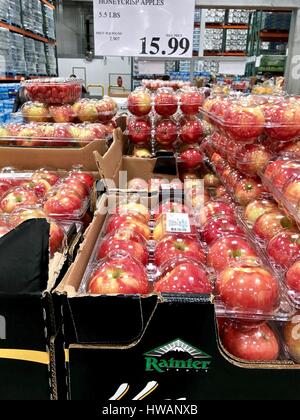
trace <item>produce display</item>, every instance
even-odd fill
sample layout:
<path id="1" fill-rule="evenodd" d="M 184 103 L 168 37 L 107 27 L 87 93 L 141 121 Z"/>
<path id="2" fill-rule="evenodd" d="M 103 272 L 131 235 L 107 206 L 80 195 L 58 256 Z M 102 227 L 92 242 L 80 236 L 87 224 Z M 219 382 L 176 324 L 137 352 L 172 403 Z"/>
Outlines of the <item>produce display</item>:
<path id="1" fill-rule="evenodd" d="M 300 171 L 299 161 L 300 119 L 299 97 L 283 95 L 279 96 L 259 96 L 251 95 L 238 97 L 214 96 L 208 98 L 203 107 L 203 117 L 213 125 L 215 131 L 203 142 L 202 149 L 206 154 L 208 163 L 218 175 L 223 185 L 216 188 L 216 196 L 234 200 L 235 216 L 225 215 L 228 210 L 224 209 L 222 218 L 210 222 L 205 230 L 205 240 L 210 243 L 214 229 L 218 232 L 223 229 L 227 232 L 228 238 L 218 239 L 220 246 L 212 244 L 212 249 L 226 249 L 227 243 L 239 246 L 238 255 L 248 255 L 241 268 L 236 263 L 224 270 L 222 257 L 216 258 L 208 257 L 207 264 L 214 265 L 222 270 L 217 279 L 221 300 L 235 307 L 232 315 L 222 313 L 216 300 L 216 312 L 218 317 L 219 337 L 224 350 L 238 361 L 263 362 L 271 362 L 277 360 L 292 360 L 299 364 L 299 341 L 297 337 L 297 327 L 299 323 L 299 311 L 300 248 L 298 183 Z M 264 284 L 268 293 L 260 296 L 259 304 L 266 308 L 273 308 L 273 317 L 263 316 L 259 318 L 241 316 L 238 309 L 241 304 L 248 306 L 248 310 L 255 302 L 255 288 Z M 285 296 L 292 311 L 284 323 L 275 306 Z M 243 242 L 230 239 L 237 235 L 235 226 L 237 222 L 247 240 Z M 259 270 L 250 249 L 252 246 L 263 265 Z M 249 287 L 251 294 L 248 300 L 244 300 L 242 294 Z M 240 291 L 237 301 L 231 294 L 235 287 Z M 200 221 L 206 221 L 208 210 L 199 215 Z"/>
<path id="2" fill-rule="evenodd" d="M 165 88 L 163 87 L 171 88 L 175 91 L 191 85 L 191 83 L 186 81 L 178 80 L 165 81 L 157 79 L 155 80 L 149 79 L 146 79 L 142 80 L 142 86 L 147 89 L 151 91 L 155 91 L 159 89 L 160 88 Z"/>
<path id="3" fill-rule="evenodd" d="M 0 173 L 0 203 L 1 217 L 8 221 L 10 226 L 15 226 L 25 219 L 39 217 L 48 217 L 55 220 L 80 220 L 86 212 L 90 204 L 91 187 L 94 180 L 93 176 L 88 173 L 76 169 L 61 176 L 51 170 L 43 169 L 33 172 L 20 172 L 16 171 Z"/>
<path id="4" fill-rule="evenodd" d="M 111 135 L 111 127 L 100 123 L 85 123 L 81 124 L 65 123 L 45 123 L 34 122 L 26 124 L 11 123 L 0 126 L 0 145 L 5 146 L 32 147 L 83 147 L 95 140 L 105 139 Z"/>
<path id="5" fill-rule="evenodd" d="M 48 122 L 63 123 L 82 122 L 80 123 L 89 122 L 95 122 L 106 123 L 110 122 L 117 113 L 118 107 L 114 100 L 109 97 L 105 97 L 101 100 L 87 99 L 82 99 L 77 101 L 72 104 L 55 104 L 51 105 L 41 102 L 27 102 L 23 105 L 21 110 L 23 118 L 28 122 Z"/>
<path id="6" fill-rule="evenodd" d="M 137 157 L 146 157 L 160 150 L 176 152 L 178 153 L 186 170 L 193 170 L 197 168 L 202 158 L 200 155 L 199 146 L 206 135 L 207 127 L 199 117 L 199 113 L 205 98 L 204 92 L 194 87 L 187 86 L 175 92 L 170 88 L 159 88 L 153 93 L 144 88 L 138 88 L 129 95 L 127 104 L 128 110 L 131 114 L 128 120 L 127 127 L 127 133 L 130 141 L 134 147 L 133 154 Z M 142 148 L 142 152 L 138 151 Z"/>
<path id="7" fill-rule="evenodd" d="M 78 79 L 48 78 L 39 79 L 27 80 L 21 83 L 25 86 L 31 101 L 36 101 L 48 104 L 64 104 L 73 103 L 77 101 L 81 96 L 81 88 L 83 81 Z"/>

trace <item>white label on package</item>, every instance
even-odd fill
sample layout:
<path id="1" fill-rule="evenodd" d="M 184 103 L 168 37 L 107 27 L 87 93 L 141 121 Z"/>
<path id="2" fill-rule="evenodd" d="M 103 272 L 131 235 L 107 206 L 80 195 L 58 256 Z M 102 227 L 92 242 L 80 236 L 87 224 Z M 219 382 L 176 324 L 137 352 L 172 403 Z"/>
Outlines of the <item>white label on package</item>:
<path id="1" fill-rule="evenodd" d="M 187 213 L 166 213 L 166 231 L 170 233 L 190 233 L 191 231 L 189 216 Z"/>
<path id="2" fill-rule="evenodd" d="M 137 56 L 146 58 L 153 57 L 168 57 L 172 58 L 177 57 L 192 57 L 193 47 L 194 14 L 195 4 L 195 0 L 94 0 L 94 28 L 95 50 L 95 55 L 116 56 Z"/>

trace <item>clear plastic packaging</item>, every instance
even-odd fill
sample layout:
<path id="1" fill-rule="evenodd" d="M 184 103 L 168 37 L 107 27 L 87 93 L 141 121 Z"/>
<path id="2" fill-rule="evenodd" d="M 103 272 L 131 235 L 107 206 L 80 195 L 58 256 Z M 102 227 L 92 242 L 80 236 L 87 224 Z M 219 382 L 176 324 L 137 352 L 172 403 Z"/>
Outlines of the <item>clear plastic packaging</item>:
<path id="1" fill-rule="evenodd" d="M 29 96 L 32 101 L 36 101 L 48 104 L 71 104 L 77 101 L 81 96 L 81 88 L 83 81 L 79 79 L 53 78 L 46 78 L 40 79 L 27 80 L 21 83 L 25 86 L 28 92 Z M 33 46 L 34 49 L 34 43 Z"/>
<path id="2" fill-rule="evenodd" d="M 96 124 L 87 124 L 49 123 L 37 123 L 39 122 L 27 124 L 11 123 L 0 126 L 0 146 L 34 147 L 70 147 L 72 148 L 83 147 L 95 140 L 104 139 L 109 137 L 106 126 L 100 123 Z M 30 117 L 38 120 L 44 118 L 45 111 L 42 107 L 38 107 Z"/>
<path id="3" fill-rule="evenodd" d="M 187 144 L 191 146 L 201 143 L 205 136 L 206 132 L 206 127 L 202 120 L 197 117 L 203 103 L 205 95 L 202 89 L 187 86 L 175 92 L 170 87 L 159 88 L 153 93 L 144 88 L 138 88 L 128 96 L 127 106 L 128 110 L 132 115 L 128 118 L 127 125 L 127 133 L 132 144 L 149 148 L 152 155 L 159 151 L 171 152 L 178 151 L 178 147 L 180 143 Z M 194 159 L 190 158 L 189 163 Z"/>
<path id="4" fill-rule="evenodd" d="M 109 123 L 114 118 L 118 110 L 118 106 L 113 99 L 105 96 L 102 100 L 88 99 L 83 99 L 78 101 L 73 104 L 66 104 L 68 103 L 53 105 L 49 105 L 44 102 L 30 101 L 24 104 L 21 109 L 21 113 L 24 119 L 29 122 L 36 121 L 41 122 L 69 123 L 74 122 L 78 123 L 91 122 Z M 16 116 L 21 116 L 18 112 Z"/>
<path id="5" fill-rule="evenodd" d="M 203 109 L 203 113 L 206 118 L 221 131 L 222 134 L 239 144 L 254 144 L 257 140 L 267 139 L 272 148 L 279 143 L 289 142 L 300 137 L 300 101 L 298 96 L 271 96 L 243 95 L 239 98 L 217 96 L 208 98 L 204 104 Z"/>

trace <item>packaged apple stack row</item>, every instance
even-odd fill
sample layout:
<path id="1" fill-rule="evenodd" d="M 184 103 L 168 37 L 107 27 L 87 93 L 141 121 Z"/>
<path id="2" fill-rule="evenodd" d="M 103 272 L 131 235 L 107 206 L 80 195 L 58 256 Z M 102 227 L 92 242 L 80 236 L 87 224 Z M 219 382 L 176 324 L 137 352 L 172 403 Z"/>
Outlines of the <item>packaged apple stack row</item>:
<path id="1" fill-rule="evenodd" d="M 265 187 L 274 197 L 279 204 L 286 209 L 287 212 L 294 218 L 300 228 L 300 157 L 292 153 L 284 153 L 269 162 L 260 172 L 261 178 Z"/>
<path id="2" fill-rule="evenodd" d="M 208 98 L 203 105 L 203 113 L 205 117 L 218 131 L 212 139 L 218 151 L 225 159 L 230 160 L 230 164 L 247 176 L 255 176 L 274 155 L 283 152 L 293 152 L 299 156 L 300 150 L 300 102 L 299 97 L 287 96 L 263 96 L 247 95 L 240 98 L 221 97 L 217 96 Z"/>
<path id="3" fill-rule="evenodd" d="M 296 223 L 288 214 L 284 209 L 278 207 L 276 203 L 258 181 L 250 178 L 248 179 L 242 176 L 225 161 L 221 156 L 214 152 L 211 157 L 211 161 L 215 167 L 222 181 L 234 199 L 237 204 L 242 206 L 241 214 L 245 223 L 250 229 L 258 245 L 263 251 L 266 257 L 271 264 L 275 273 L 285 286 L 294 306 L 299 307 L 300 301 L 300 276 L 297 281 L 297 272 L 295 276 L 295 267 L 299 266 L 300 254 L 300 233 Z M 291 162 L 287 159 L 283 161 L 279 159 L 268 164 L 264 172 L 266 179 L 270 179 L 272 185 L 285 185 L 286 181 L 285 177 L 288 177 L 288 171 L 295 171 L 296 166 L 292 167 L 288 165 L 279 173 L 279 166 L 280 162 Z M 288 183 L 290 189 L 295 181 Z"/>
<path id="4" fill-rule="evenodd" d="M 170 88 L 174 90 L 175 91 L 191 86 L 191 82 L 184 81 L 180 80 L 175 80 L 165 81 L 157 79 L 156 80 L 150 79 L 143 79 L 142 81 L 142 85 L 144 88 L 154 92 L 161 88 Z"/>
<path id="5" fill-rule="evenodd" d="M 266 190 L 259 177 L 249 177 L 244 175 L 239 171 L 235 169 L 218 153 L 214 149 L 209 143 L 206 143 L 204 149 L 206 154 L 225 187 L 236 203 L 242 206 L 246 206 L 251 200 L 257 199 L 266 194 Z"/>
<path id="6" fill-rule="evenodd" d="M 21 111 L 24 120 L 28 122 L 43 122 L 66 123 L 83 123 L 87 122 L 92 123 L 96 122 L 104 124 L 108 126 L 108 128 L 113 126 L 114 121 L 113 119 L 117 113 L 118 107 L 116 103 L 112 98 L 106 96 L 101 100 L 84 98 L 78 100 L 73 104 L 58 104 L 50 105 L 40 102 L 31 101 L 27 102 L 22 106 Z"/>
<path id="7" fill-rule="evenodd" d="M 156 150 L 174 151 L 179 146 L 180 154 L 189 150 L 198 151 L 201 143 L 206 134 L 206 126 L 198 117 L 202 105 L 204 101 L 204 95 L 199 89 L 190 87 L 181 90 L 176 93 L 171 88 L 159 88 L 155 94 L 141 88 L 136 89 L 128 98 L 127 106 L 129 111 L 132 115 L 128 118 L 127 129 L 129 138 L 135 149 L 133 153 L 136 156 L 142 156 L 151 157 L 151 153 L 154 145 Z M 143 155 L 138 151 L 143 148 Z"/>
<path id="8" fill-rule="evenodd" d="M 111 128 L 103 124 L 99 123 L 72 124 L 70 123 L 43 123 L 32 122 L 27 124 L 11 123 L 0 126 L 0 145 L 4 146 L 33 147 L 77 147 L 83 147 L 95 140 L 107 139 L 111 134 Z"/>
<path id="9" fill-rule="evenodd" d="M 81 99 L 82 80 L 51 78 L 28 80 L 24 82 L 30 101 L 25 103 L 20 111 L 25 122 L 30 124 L 11 124 L 7 126 L 2 126 L 0 130 L 1 144 L 5 145 L 30 146 L 52 146 L 56 147 L 83 146 L 96 139 L 104 139 L 111 135 L 116 125 L 114 118 L 118 109 L 117 105 L 110 97 L 105 97 L 101 100 Z"/>
<path id="10" fill-rule="evenodd" d="M 47 218 L 50 224 L 50 255 L 53 256 L 55 252 L 60 250 L 64 243 L 65 235 L 63 224 L 70 220 L 75 221 L 81 219 L 88 208 L 90 195 L 94 180 L 92 175 L 83 171 L 76 169 L 69 172 L 63 177 L 59 176 L 56 172 L 45 169 L 40 169 L 33 173 L 13 171 L 0 173 L 0 235 L 4 236 L 13 229 L 26 220 L 36 218 Z"/>
<path id="11" fill-rule="evenodd" d="M 248 233 L 248 229 L 240 221 L 235 205 L 226 197 L 221 199 L 215 199 L 207 202 L 199 214 L 201 240 L 208 247 L 207 260 L 207 266 L 216 273 L 215 294 L 215 305 L 218 322 L 219 337 L 222 345 L 227 353 L 240 361 L 259 361 L 267 364 L 273 361 L 282 361 L 300 363 L 300 343 L 299 336 L 295 336 L 295 331 L 299 329 L 300 321 L 299 314 L 293 309 L 275 272 L 265 263 L 265 259 L 256 243 Z M 259 201 L 253 201 L 244 213 L 251 219 L 256 218 L 260 210 Z"/>

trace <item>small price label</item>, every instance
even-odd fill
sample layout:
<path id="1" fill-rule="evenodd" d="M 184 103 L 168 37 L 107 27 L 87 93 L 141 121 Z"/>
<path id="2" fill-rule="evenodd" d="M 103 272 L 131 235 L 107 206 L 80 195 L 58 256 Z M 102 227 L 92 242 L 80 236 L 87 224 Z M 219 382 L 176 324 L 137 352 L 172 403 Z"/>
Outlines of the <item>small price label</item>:
<path id="1" fill-rule="evenodd" d="M 189 216 L 188 214 L 184 213 L 166 213 L 166 231 L 170 233 L 190 233 L 191 231 Z"/>

